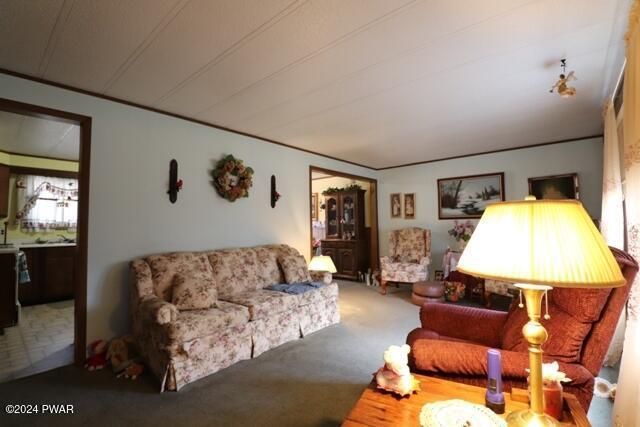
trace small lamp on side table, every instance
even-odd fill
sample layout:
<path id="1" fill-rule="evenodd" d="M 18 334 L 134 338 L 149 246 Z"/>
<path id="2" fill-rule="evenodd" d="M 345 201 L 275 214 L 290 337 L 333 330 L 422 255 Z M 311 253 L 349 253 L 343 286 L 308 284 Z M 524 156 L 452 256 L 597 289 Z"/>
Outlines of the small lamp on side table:
<path id="1" fill-rule="evenodd" d="M 592 220 L 579 202 L 575 200 L 536 200 L 531 196 L 523 201 L 493 203 L 487 207 L 458 264 L 458 270 L 476 276 L 515 283 L 524 295 L 529 322 L 523 327 L 523 334 L 529 344 L 530 382 L 530 409 L 511 413 L 506 420 L 510 426 L 557 426 L 559 422 L 543 413 L 542 344 L 548 339 L 547 331 L 540 322 L 542 297 L 553 287 L 580 288 L 610 288 L 624 285 L 625 281 L 618 265 Z"/>
<path id="2" fill-rule="evenodd" d="M 336 268 L 331 258 L 331 257 L 323 255 L 317 255 L 313 257 L 308 266 L 308 270 L 311 271 L 334 273 L 337 272 Z M 325 275 L 324 279 L 324 283 L 329 284 L 332 282 L 330 276 Z"/>

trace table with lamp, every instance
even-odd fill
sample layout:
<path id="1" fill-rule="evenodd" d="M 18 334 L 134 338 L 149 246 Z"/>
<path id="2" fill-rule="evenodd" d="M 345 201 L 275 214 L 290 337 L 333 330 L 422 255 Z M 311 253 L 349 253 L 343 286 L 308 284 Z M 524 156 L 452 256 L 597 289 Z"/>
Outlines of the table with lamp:
<path id="1" fill-rule="evenodd" d="M 542 346 L 549 336 L 540 321 L 542 314 L 541 305 L 546 293 L 554 287 L 575 288 L 607 288 L 623 286 L 626 282 L 614 257 L 582 205 L 577 200 L 539 200 L 529 198 L 519 201 L 494 203 L 487 207 L 457 266 L 458 270 L 474 276 L 515 283 L 524 296 L 529 320 L 522 330 L 528 344 L 529 362 L 529 399 L 525 391 L 513 389 L 510 396 L 506 396 L 506 411 L 502 416 L 509 426 L 533 425 L 538 426 L 589 425 L 584 411 L 571 394 L 565 398 L 565 408 L 570 409 L 568 418 L 561 423 L 544 413 L 542 366 Z M 449 399 L 460 399 L 478 402 L 484 397 L 484 389 L 448 381 L 441 384 L 426 377 L 417 376 L 424 384 L 422 392 L 401 401 L 370 388 L 365 391 L 347 419 L 344 425 L 373 425 L 364 421 L 368 414 L 377 413 L 379 425 L 418 425 L 415 405 Z M 524 397 L 524 406 L 514 405 L 514 395 Z"/>

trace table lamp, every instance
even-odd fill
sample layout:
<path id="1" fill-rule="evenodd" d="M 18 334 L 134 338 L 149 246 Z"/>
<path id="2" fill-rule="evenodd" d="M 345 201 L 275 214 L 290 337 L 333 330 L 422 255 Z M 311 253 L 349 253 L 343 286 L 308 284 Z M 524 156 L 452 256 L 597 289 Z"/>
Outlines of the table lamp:
<path id="1" fill-rule="evenodd" d="M 308 266 L 308 271 L 316 271 L 333 273 L 337 272 L 336 268 L 330 256 L 320 255 L 315 255 L 311 260 Z"/>
<path id="2" fill-rule="evenodd" d="M 557 426 L 558 422 L 543 412 L 542 353 L 541 345 L 547 340 L 548 333 L 540 322 L 542 297 L 552 286 L 570 288 L 606 288 L 622 286 L 626 283 L 613 255 L 581 203 L 575 200 L 536 200 L 532 195 L 523 201 L 499 202 L 488 205 L 477 227 L 460 258 L 457 269 L 471 275 L 502 281 L 512 282 L 524 293 L 529 321 L 523 328 L 523 334 L 528 343 L 530 371 L 530 409 L 510 413 L 506 422 L 511 426 Z"/>

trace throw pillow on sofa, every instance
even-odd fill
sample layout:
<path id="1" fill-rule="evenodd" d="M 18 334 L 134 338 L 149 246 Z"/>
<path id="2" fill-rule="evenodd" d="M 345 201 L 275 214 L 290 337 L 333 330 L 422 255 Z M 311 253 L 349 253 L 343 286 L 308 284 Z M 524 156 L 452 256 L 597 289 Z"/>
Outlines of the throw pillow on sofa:
<path id="1" fill-rule="evenodd" d="M 311 280 L 305 258 L 301 255 L 297 254 L 295 255 L 278 256 L 278 261 L 283 271 L 285 280 L 288 284 L 306 282 L 311 282 Z"/>
<path id="2" fill-rule="evenodd" d="M 179 273 L 174 276 L 174 280 L 172 294 L 172 303 L 180 310 L 184 310 L 207 309 L 216 306 L 217 298 L 217 292 L 212 279 L 208 279 L 194 270 L 183 273 Z"/>

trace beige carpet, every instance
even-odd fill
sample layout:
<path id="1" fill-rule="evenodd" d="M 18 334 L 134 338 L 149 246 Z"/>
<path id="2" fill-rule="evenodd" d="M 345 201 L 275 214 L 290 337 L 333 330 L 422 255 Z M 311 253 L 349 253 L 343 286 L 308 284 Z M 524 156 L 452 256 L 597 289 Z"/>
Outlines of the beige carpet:
<path id="1" fill-rule="evenodd" d="M 177 393 L 158 393 L 159 383 L 148 374 L 137 381 L 117 379 L 108 371 L 92 373 L 71 366 L 0 385 L 0 426 L 26 425 L 61 426 L 80 425 L 103 426 L 163 426 L 167 425 L 214 426 L 338 426 L 345 417 L 371 379 L 371 375 L 382 363 L 382 353 L 390 344 L 403 344 L 408 332 L 419 324 L 418 308 L 409 302 L 409 288 L 392 289 L 387 297 L 380 296 L 375 288 L 368 288 L 360 283 L 340 282 L 341 323 L 325 329 L 300 340 L 286 344 L 251 360 L 242 362 L 188 386 Z M 10 403 L 58 403 L 74 405 L 74 415 L 37 416 L 7 415 L 3 407 Z"/>

